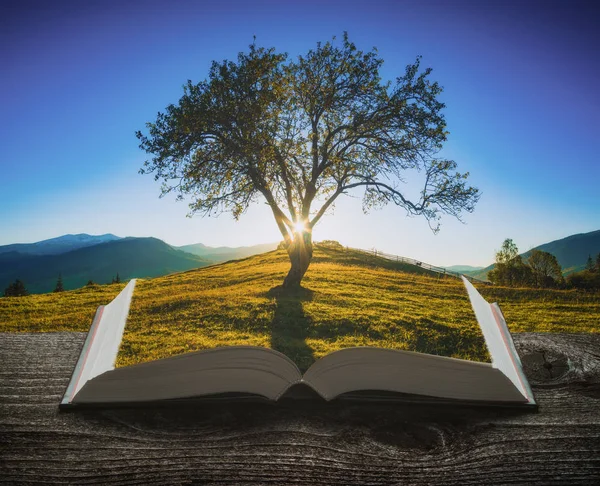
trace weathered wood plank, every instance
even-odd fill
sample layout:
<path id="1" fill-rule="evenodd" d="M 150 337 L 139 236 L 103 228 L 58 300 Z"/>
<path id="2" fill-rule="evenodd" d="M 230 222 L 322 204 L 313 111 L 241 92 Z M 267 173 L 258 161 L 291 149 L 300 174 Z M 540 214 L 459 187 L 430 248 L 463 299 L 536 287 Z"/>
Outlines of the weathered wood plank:
<path id="1" fill-rule="evenodd" d="M 435 483 L 459 484 L 506 483 L 559 484 L 589 484 L 600 480 L 600 335 L 517 334 L 514 338 L 541 409 L 537 414 L 512 410 L 412 405 L 362 405 L 313 403 L 269 405 L 203 405 L 133 409 L 88 410 L 71 413 L 58 413 L 58 405 L 82 346 L 86 333 L 56 333 L 48 334 L 0 334 L 0 482 L 17 483 L 137 484 L 224 483 L 346 484 Z"/>

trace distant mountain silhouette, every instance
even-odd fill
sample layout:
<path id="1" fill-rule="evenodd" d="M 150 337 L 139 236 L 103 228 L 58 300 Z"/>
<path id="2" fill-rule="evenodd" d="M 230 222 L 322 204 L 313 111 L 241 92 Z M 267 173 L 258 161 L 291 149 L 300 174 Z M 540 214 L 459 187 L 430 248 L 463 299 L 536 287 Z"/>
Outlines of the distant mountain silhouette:
<path id="1" fill-rule="evenodd" d="M 557 259 L 563 270 L 563 274 L 567 275 L 584 269 L 589 255 L 593 258 L 600 252 L 600 229 L 592 232 L 572 235 L 568 237 L 540 245 L 522 254 L 524 262 L 534 249 L 544 251 L 553 254 Z M 482 279 L 487 279 L 487 273 L 496 266 L 493 264 L 477 272 L 465 272 L 474 277 Z"/>
<path id="2" fill-rule="evenodd" d="M 0 246 L 0 254 L 12 252 L 16 252 L 27 255 L 55 255 L 98 244 L 122 239 L 112 234 L 97 235 L 81 234 L 74 235 L 69 234 L 62 236 L 33 243 L 22 243 Z"/>
<path id="3" fill-rule="evenodd" d="M 484 267 L 471 266 L 467 265 L 455 265 L 446 267 L 445 266 L 446 270 L 447 270 L 460 273 L 475 272 L 477 272 L 483 269 Z"/>
<path id="4" fill-rule="evenodd" d="M 177 247 L 178 249 L 201 257 L 215 263 L 231 260 L 249 257 L 250 256 L 267 252 L 276 249 L 279 243 L 270 243 L 241 247 L 210 247 L 198 242 L 197 244 L 188 245 Z"/>
<path id="5" fill-rule="evenodd" d="M 136 277 L 154 277 L 205 266 L 212 263 L 200 257 L 174 248 L 161 240 L 154 238 L 122 238 L 58 254 L 42 255 L 27 255 L 16 251 L 0 253 L 0 292 L 17 278 L 23 281 L 30 293 L 43 293 L 53 291 L 59 272 L 62 276 L 64 288 L 68 290 L 83 287 L 90 279 L 97 283 L 109 283 L 118 273 L 121 281 Z"/>

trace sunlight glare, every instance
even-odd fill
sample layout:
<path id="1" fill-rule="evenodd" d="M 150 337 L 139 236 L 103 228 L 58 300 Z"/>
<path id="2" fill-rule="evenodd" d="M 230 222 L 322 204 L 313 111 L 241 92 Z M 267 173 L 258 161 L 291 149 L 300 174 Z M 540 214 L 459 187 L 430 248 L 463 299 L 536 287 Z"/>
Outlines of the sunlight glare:
<path id="1" fill-rule="evenodd" d="M 294 223 L 294 228 L 296 233 L 301 233 L 305 231 L 306 231 L 306 227 L 305 222 L 299 220 Z"/>

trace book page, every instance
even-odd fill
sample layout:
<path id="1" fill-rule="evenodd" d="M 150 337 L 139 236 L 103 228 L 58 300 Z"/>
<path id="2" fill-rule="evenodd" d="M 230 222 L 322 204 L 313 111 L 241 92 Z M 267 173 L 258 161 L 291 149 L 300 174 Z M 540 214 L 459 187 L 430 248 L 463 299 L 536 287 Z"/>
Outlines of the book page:
<path id="1" fill-rule="evenodd" d="M 117 362 L 118 368 L 201 350 L 230 346 L 259 346 L 277 350 L 292 359 L 303 372 L 317 360 L 335 351 L 360 346 L 405 350 L 477 361 L 490 361 L 485 343 L 461 281 L 455 278 L 411 273 L 398 263 L 343 251 L 336 252 L 316 247 L 311 265 L 302 282 L 304 288 L 285 293 L 279 287 L 289 269 L 289 259 L 285 251 L 277 251 L 243 260 L 159 278 L 140 280 L 137 285 Z"/>
<path id="2" fill-rule="evenodd" d="M 262 396 L 268 399 L 275 400 L 280 396 L 293 384 L 301 381 L 301 375 L 294 363 L 282 354 L 270 349 L 254 347 L 229 347 L 190 353 L 160 360 L 117 369 L 101 375 L 90 381 L 77 393 L 72 402 L 76 404 L 95 403 L 126 403 L 208 396 L 234 392 Z"/>
<path id="3" fill-rule="evenodd" d="M 313 365 L 304 376 L 303 381 L 314 389 L 328 401 L 344 393 L 365 390 L 377 390 L 458 400 L 525 403 L 526 399 L 505 375 L 490 364 L 404 351 L 375 348 L 351 348 L 338 351 L 323 358 Z"/>
<path id="4" fill-rule="evenodd" d="M 114 369 L 126 322 L 129 313 L 130 305 L 135 286 L 136 280 L 132 279 L 114 300 L 105 306 L 99 308 L 92 324 L 70 382 L 63 398 L 63 403 L 69 403 L 88 381 L 106 372 Z"/>
<path id="5" fill-rule="evenodd" d="M 467 279 L 463 277 L 463 281 L 468 293 L 478 322 L 482 331 L 492 359 L 492 365 L 500 370 L 510 379 L 513 384 L 531 403 L 535 403 L 532 392 L 523 372 L 521 362 L 516 350 L 511 336 L 499 306 L 495 303 L 490 305 Z"/>

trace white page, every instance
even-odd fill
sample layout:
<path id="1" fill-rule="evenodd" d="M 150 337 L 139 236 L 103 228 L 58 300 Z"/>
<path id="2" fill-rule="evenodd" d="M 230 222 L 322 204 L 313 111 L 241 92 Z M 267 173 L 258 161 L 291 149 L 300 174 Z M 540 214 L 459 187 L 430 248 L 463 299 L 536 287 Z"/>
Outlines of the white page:
<path id="1" fill-rule="evenodd" d="M 132 279 L 116 298 L 107 305 L 99 308 L 72 377 L 64 397 L 62 403 L 70 403 L 81 388 L 91 379 L 103 373 L 114 369 L 117 355 L 121 343 L 135 285 L 136 280 Z"/>
<path id="2" fill-rule="evenodd" d="M 503 372 L 530 403 L 535 403 L 531 390 L 523 372 L 521 362 L 515 349 L 514 344 L 503 317 L 497 304 L 489 304 L 466 278 L 461 276 L 468 293 L 473 309 L 482 332 L 491 357 L 493 366 Z"/>

